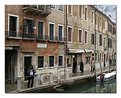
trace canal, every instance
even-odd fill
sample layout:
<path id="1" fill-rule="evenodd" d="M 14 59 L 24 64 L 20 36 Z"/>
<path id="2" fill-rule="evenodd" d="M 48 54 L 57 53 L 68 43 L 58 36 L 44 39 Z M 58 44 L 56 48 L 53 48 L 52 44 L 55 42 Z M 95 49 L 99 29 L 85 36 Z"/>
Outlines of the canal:
<path id="1" fill-rule="evenodd" d="M 92 79 L 88 79 L 86 80 L 80 80 L 75 82 L 75 83 L 67 85 L 64 86 L 64 88 L 60 88 L 57 90 L 55 90 L 51 88 L 52 89 L 38 90 L 30 93 L 116 93 L 116 79 L 113 79 L 107 82 L 103 82 L 105 83 L 103 85 L 99 85 L 101 84 L 94 81 L 96 80 Z"/>
<path id="2" fill-rule="evenodd" d="M 99 84 L 101 83 L 97 83 L 93 81 L 86 81 L 85 83 L 77 84 L 73 85 L 68 88 L 64 90 L 64 93 L 116 93 L 116 79 L 112 79 L 114 80 L 111 80 L 107 82 L 106 82 L 102 85 Z"/>

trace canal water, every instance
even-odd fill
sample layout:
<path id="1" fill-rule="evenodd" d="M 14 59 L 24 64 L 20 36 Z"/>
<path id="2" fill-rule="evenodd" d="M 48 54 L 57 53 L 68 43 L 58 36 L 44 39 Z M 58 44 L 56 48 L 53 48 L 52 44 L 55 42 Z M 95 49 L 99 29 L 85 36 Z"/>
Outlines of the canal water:
<path id="1" fill-rule="evenodd" d="M 30 93 L 116 93 L 116 79 L 113 79 L 107 82 L 104 82 L 102 86 L 98 81 L 98 83 L 93 80 L 95 79 L 88 79 L 86 80 L 82 80 L 78 81 L 73 84 L 68 85 L 64 86 L 64 89 L 60 89 L 59 91 L 54 90 L 51 88 L 52 89 L 38 90 Z"/>
<path id="2" fill-rule="evenodd" d="M 90 80 L 85 82 L 86 83 L 75 84 L 71 86 L 66 89 L 65 89 L 63 93 L 116 93 L 116 79 L 113 79 L 107 82 L 104 82 L 103 85 L 98 82 L 99 83 Z"/>

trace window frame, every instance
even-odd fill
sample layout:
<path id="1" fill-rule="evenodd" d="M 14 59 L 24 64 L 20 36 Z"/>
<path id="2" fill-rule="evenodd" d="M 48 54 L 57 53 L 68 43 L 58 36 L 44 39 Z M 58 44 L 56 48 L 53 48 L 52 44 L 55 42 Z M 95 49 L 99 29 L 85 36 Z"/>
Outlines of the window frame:
<path id="1" fill-rule="evenodd" d="M 83 32 L 85 32 L 84 37 L 84 39 L 87 39 L 83 41 L 85 41 L 85 44 L 87 44 L 87 42 L 88 36 L 86 35 L 88 35 L 86 30 Z"/>
<path id="2" fill-rule="evenodd" d="M 68 37 L 68 31 L 67 34 L 67 42 L 70 43 L 72 43 L 72 39 L 73 31 L 72 26 L 67 26 L 67 32 L 69 27 L 70 29 L 71 27 L 71 41 L 68 41 L 69 40 Z"/>
<path id="3" fill-rule="evenodd" d="M 59 41 L 63 41 L 64 35 L 64 25 L 60 24 L 58 24 L 58 39 Z M 62 26 L 62 40 L 59 40 L 60 36 L 59 38 L 59 26 Z"/>
<path id="4" fill-rule="evenodd" d="M 54 59 L 55 58 L 54 55 L 53 56 L 51 55 L 50 54 L 48 58 L 49 62 L 49 66 L 47 66 L 53 68 L 55 66 L 55 60 Z M 50 66 L 50 57 L 54 57 L 53 60 L 53 64 L 54 64 L 53 66 Z"/>
<path id="5" fill-rule="evenodd" d="M 83 30 L 81 29 L 79 29 L 78 32 L 78 41 L 81 45 L 83 41 Z M 79 31 L 82 31 L 81 34 L 81 43 L 80 40 L 80 32 Z"/>
<path id="6" fill-rule="evenodd" d="M 54 40 L 55 34 L 55 23 L 51 22 L 49 22 L 48 28 L 48 32 L 49 40 Z M 50 24 L 54 25 L 53 31 L 54 29 L 53 35 L 53 39 L 50 39 Z"/>
<path id="7" fill-rule="evenodd" d="M 60 67 L 65 66 L 64 65 L 64 56 L 62 55 L 60 55 L 58 57 L 58 66 Z M 62 58 L 62 65 L 60 66 L 59 63 L 59 57 L 61 56 Z"/>
<path id="8" fill-rule="evenodd" d="M 38 64 L 37 68 L 38 66 L 38 69 L 43 69 L 45 66 L 44 67 L 45 63 L 45 57 L 41 55 L 39 55 L 37 59 L 38 61 L 37 60 Z M 43 57 L 43 67 L 39 67 L 39 57 Z"/>
<path id="9" fill-rule="evenodd" d="M 84 19 L 86 21 L 88 20 L 88 9 L 87 6 L 84 6 Z M 85 14 L 85 10 L 86 10 L 86 14 Z M 87 10 L 86 10 L 87 9 Z"/>
<path id="10" fill-rule="evenodd" d="M 83 17 L 83 5 L 80 5 L 78 7 L 78 17 L 82 19 Z M 80 12 L 81 11 L 81 18 L 80 16 Z M 80 6 L 81 6 L 81 10 L 80 10 Z"/>
<path id="11" fill-rule="evenodd" d="M 10 31 L 10 27 L 9 29 L 10 25 L 10 16 L 15 17 L 17 18 L 16 23 L 16 34 L 18 35 L 19 23 L 19 16 L 17 15 L 12 14 L 8 14 L 8 31 Z M 16 37 L 18 37 L 17 35 Z"/>
<path id="12" fill-rule="evenodd" d="M 45 35 L 45 22 L 41 20 L 38 20 L 38 25 L 40 21 L 41 22 L 43 23 L 43 35 Z M 38 28 L 39 30 L 39 25 Z M 37 34 L 39 33 L 38 31 Z"/>
<path id="13" fill-rule="evenodd" d="M 64 11 L 64 5 L 58 5 L 58 9 L 61 11 Z"/>

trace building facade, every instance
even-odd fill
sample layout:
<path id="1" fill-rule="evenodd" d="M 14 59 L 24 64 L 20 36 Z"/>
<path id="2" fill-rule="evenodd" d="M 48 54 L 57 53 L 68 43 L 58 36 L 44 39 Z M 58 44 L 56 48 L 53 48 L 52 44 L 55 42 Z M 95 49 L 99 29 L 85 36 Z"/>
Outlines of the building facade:
<path id="1" fill-rule="evenodd" d="M 84 62 L 84 70 L 90 70 L 90 64 L 93 57 L 96 62 L 96 68 L 107 66 L 109 66 L 108 60 L 110 57 L 113 61 L 116 57 L 116 24 L 111 21 L 104 13 L 98 10 L 98 9 L 91 5 L 36 5 L 5 5 L 5 75 L 6 83 L 12 83 L 16 82 L 17 77 L 23 77 L 23 80 L 26 80 L 28 66 L 32 64 L 37 71 L 37 74 L 46 74 L 53 73 L 55 76 L 59 73 L 63 74 L 64 71 L 72 72 L 73 67 L 73 59 L 77 60 L 77 72 L 79 72 L 79 64 L 81 60 Z"/>

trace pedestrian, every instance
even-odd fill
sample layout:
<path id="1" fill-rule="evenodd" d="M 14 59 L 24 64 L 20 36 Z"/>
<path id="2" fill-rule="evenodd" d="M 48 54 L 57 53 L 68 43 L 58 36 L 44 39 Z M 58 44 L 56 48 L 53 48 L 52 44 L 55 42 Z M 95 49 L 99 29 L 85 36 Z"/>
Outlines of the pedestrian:
<path id="1" fill-rule="evenodd" d="M 80 70 L 82 74 L 84 70 L 83 71 L 84 67 L 82 60 L 81 59 L 80 66 Z"/>
<path id="2" fill-rule="evenodd" d="M 76 73 L 77 63 L 74 57 L 73 66 L 73 73 Z"/>
<path id="3" fill-rule="evenodd" d="M 103 87 L 104 87 L 104 78 L 105 74 L 102 72 L 101 71 L 100 78 L 100 86 Z"/>
<path id="4" fill-rule="evenodd" d="M 31 64 L 28 70 L 27 69 L 28 81 L 28 89 L 30 86 L 30 84 L 32 89 L 34 81 L 34 76 L 36 72 L 32 65 Z"/>

